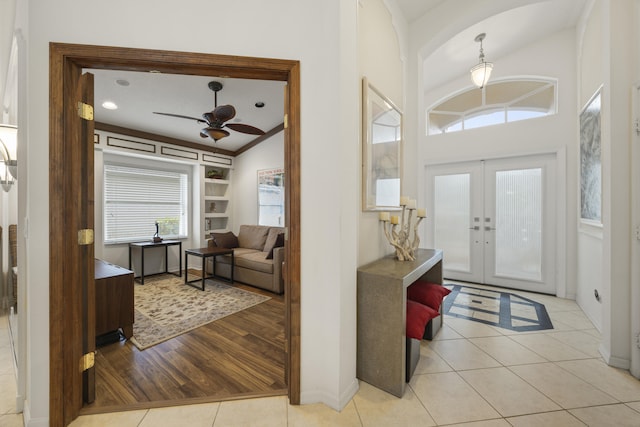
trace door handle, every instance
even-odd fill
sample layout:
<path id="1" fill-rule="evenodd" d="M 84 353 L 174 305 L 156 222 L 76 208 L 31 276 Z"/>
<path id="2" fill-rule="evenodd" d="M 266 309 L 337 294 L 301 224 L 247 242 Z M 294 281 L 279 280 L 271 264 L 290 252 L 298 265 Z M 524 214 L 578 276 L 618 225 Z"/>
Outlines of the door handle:
<path id="1" fill-rule="evenodd" d="M 469 227 L 470 231 L 471 230 L 479 231 L 480 230 L 480 226 L 472 226 L 474 227 Z"/>
<path id="2" fill-rule="evenodd" d="M 495 230 L 497 229 L 489 226 L 485 226 L 485 231 L 490 231 Z"/>

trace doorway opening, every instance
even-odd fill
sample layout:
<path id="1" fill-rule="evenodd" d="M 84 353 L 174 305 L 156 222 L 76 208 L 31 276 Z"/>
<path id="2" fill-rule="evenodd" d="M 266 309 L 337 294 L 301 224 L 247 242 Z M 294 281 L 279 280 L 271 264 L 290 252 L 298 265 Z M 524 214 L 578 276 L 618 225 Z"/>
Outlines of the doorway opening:
<path id="1" fill-rule="evenodd" d="M 68 237 L 74 235 L 87 236 L 86 232 L 78 222 L 74 222 L 75 215 L 71 201 L 75 200 L 93 210 L 93 200 L 85 199 L 81 190 L 82 177 L 93 173 L 93 164 L 78 164 L 75 153 L 84 149 L 81 138 L 75 138 L 72 121 L 77 109 L 75 98 L 78 87 L 77 78 L 85 68 L 89 68 L 171 73 L 177 74 L 286 81 L 285 98 L 285 186 L 288 190 L 285 202 L 285 214 L 287 231 L 283 272 L 285 279 L 285 327 L 286 379 L 290 404 L 299 404 L 300 398 L 300 77 L 300 66 L 298 61 L 112 47 L 51 43 L 50 48 L 50 182 L 50 333 L 50 425 L 67 425 L 77 417 L 82 406 L 83 380 L 77 364 L 83 360 L 82 342 L 89 327 L 83 323 L 83 306 L 82 302 L 83 282 L 90 279 L 86 272 L 93 273 L 93 269 L 84 267 L 94 262 L 91 249 L 90 257 L 76 250 Z"/>

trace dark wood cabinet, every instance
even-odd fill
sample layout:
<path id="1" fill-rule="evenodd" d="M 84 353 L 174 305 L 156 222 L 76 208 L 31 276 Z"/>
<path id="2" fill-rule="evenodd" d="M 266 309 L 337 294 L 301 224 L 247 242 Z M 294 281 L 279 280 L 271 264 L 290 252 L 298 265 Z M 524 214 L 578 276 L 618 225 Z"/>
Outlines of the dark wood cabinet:
<path id="1" fill-rule="evenodd" d="M 96 336 L 115 331 L 121 328 L 123 335 L 128 339 L 133 335 L 134 311 L 134 277 L 133 272 L 125 268 L 95 259 L 96 311 Z"/>

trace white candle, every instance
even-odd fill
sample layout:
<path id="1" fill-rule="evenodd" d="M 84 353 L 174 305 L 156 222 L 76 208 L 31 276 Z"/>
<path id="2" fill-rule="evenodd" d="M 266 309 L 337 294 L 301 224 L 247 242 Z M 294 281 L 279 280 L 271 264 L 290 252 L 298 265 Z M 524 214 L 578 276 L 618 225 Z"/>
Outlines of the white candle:
<path id="1" fill-rule="evenodd" d="M 402 206 L 406 206 L 409 202 L 409 197 L 405 196 L 401 196 L 400 199 L 400 205 Z"/>
<path id="2" fill-rule="evenodd" d="M 390 213 L 388 212 L 380 212 L 379 215 L 379 220 L 384 221 L 386 221 L 385 222 L 390 220 Z"/>
<path id="3" fill-rule="evenodd" d="M 392 216 L 390 217 L 391 223 L 392 224 L 399 224 L 399 217 L 397 216 Z"/>
<path id="4" fill-rule="evenodd" d="M 417 211 L 417 216 L 420 217 L 425 218 L 426 216 L 426 209 L 424 208 L 418 208 Z"/>
<path id="5" fill-rule="evenodd" d="M 417 204 L 415 199 L 410 199 L 407 204 L 408 209 L 416 209 L 416 204 Z"/>

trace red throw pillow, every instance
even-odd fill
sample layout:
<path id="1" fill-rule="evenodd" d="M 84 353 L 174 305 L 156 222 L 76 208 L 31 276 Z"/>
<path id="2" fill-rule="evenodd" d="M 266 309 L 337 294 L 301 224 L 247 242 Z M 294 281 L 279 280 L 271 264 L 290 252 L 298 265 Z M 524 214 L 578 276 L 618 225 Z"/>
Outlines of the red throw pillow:
<path id="1" fill-rule="evenodd" d="M 447 288 L 441 285 L 418 280 L 409 286 L 407 290 L 407 298 L 428 306 L 439 312 L 442 301 L 451 291 Z"/>
<path id="2" fill-rule="evenodd" d="M 407 300 L 406 311 L 406 337 L 422 340 L 427 323 L 432 319 L 440 315 L 436 310 L 412 300 Z"/>

